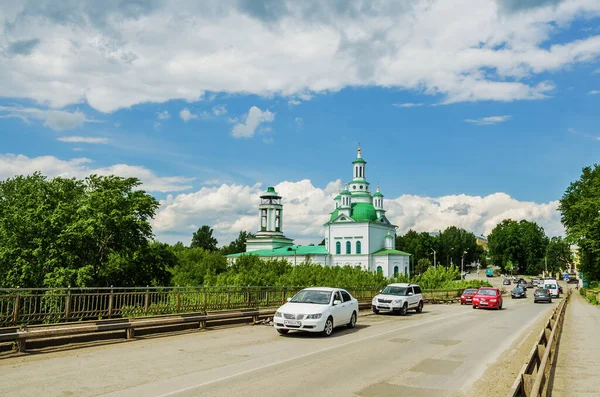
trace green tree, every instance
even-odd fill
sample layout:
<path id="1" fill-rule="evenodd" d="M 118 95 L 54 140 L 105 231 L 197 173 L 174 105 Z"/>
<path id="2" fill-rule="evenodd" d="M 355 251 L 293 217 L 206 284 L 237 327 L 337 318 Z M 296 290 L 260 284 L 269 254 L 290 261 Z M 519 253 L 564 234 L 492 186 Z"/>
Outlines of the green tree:
<path id="1" fill-rule="evenodd" d="M 505 264 L 504 269 L 512 275 L 512 273 L 515 267 L 513 263 L 510 260 Z"/>
<path id="2" fill-rule="evenodd" d="M 216 238 L 213 237 L 213 229 L 206 225 L 202 225 L 197 231 L 193 233 L 192 241 L 191 242 L 190 247 L 195 248 L 202 248 L 208 251 L 216 251 L 218 242 Z"/>
<path id="3" fill-rule="evenodd" d="M 555 274 L 561 270 L 569 270 L 573 260 L 569 243 L 560 237 L 552 237 L 547 246 L 546 250 L 547 268 L 550 274 Z"/>
<path id="4" fill-rule="evenodd" d="M 559 205 L 559 210 L 561 214 L 561 220 L 567 232 L 567 240 L 578 245 L 580 253 L 579 269 L 584 275 L 587 281 L 600 280 L 600 226 L 600 179 L 600 165 L 594 164 L 593 166 L 583 168 L 580 178 L 576 181 L 571 183 L 564 193 Z"/>
<path id="5" fill-rule="evenodd" d="M 246 251 L 246 242 L 248 238 L 252 238 L 255 236 L 249 232 L 244 231 L 240 231 L 238 238 L 230 243 L 228 246 L 224 246 L 221 250 L 222 254 L 225 255 L 244 252 Z"/>
<path id="6" fill-rule="evenodd" d="M 516 270 L 521 274 L 539 274 L 543 269 L 543 263 L 548 240 L 542 227 L 533 222 L 522 220 L 518 222 L 508 219 L 504 220 L 494 228 L 488 237 L 488 249 L 492 264 L 499 266 L 505 271 L 506 263 L 511 262 L 514 264 Z"/>
<path id="7" fill-rule="evenodd" d="M 155 198 L 136 188 L 141 184 L 137 179 L 112 176 L 91 176 L 83 180 L 60 178 L 48 179 L 39 173 L 28 176 L 19 176 L 0 182 L 0 287 L 48 287 L 83 286 L 126 285 L 117 275 L 125 276 L 125 280 L 135 280 L 140 269 L 125 266 L 127 262 L 116 257 L 131 259 L 147 254 L 152 233 L 150 221 L 159 205 Z M 147 280 L 163 279 L 158 269 L 148 263 L 149 267 L 158 271 L 156 275 L 148 275 Z M 148 260 L 158 259 L 151 256 Z"/>
<path id="8" fill-rule="evenodd" d="M 426 258 L 423 258 L 419 259 L 415 268 L 415 274 L 419 275 L 424 273 L 432 266 L 432 262 L 428 259 Z"/>
<path id="9" fill-rule="evenodd" d="M 173 285 L 186 286 L 199 286 L 211 283 L 207 279 L 213 278 L 227 270 L 227 261 L 221 252 L 217 251 L 212 252 L 199 248 L 177 246 L 172 248 L 173 253 L 177 258 L 177 264 L 171 268 L 172 277 L 171 282 Z"/>

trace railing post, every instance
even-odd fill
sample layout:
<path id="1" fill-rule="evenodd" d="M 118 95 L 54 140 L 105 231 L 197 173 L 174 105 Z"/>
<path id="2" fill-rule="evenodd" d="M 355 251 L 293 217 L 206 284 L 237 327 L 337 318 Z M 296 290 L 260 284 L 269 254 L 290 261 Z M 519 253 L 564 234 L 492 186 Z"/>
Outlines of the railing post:
<path id="1" fill-rule="evenodd" d="M 207 293 L 206 286 L 203 286 L 203 309 L 204 313 L 207 313 Z"/>
<path id="2" fill-rule="evenodd" d="M 149 292 L 148 285 L 147 287 L 144 299 L 144 314 L 146 314 L 147 315 L 149 303 Z"/>
<path id="3" fill-rule="evenodd" d="M 268 286 L 265 290 L 266 292 L 266 307 L 269 307 L 269 297 L 270 293 L 269 295 L 270 290 Z"/>
<path id="4" fill-rule="evenodd" d="M 230 293 L 229 288 L 227 292 L 227 297 L 226 308 L 229 309 L 230 307 Z"/>
<path id="5" fill-rule="evenodd" d="M 70 317 L 70 313 L 71 297 L 71 291 L 70 284 L 67 289 L 67 294 L 65 297 L 65 321 L 68 322 Z"/>
<path id="6" fill-rule="evenodd" d="M 180 309 L 180 290 L 178 285 L 176 288 L 176 313 L 179 313 Z"/>
<path id="7" fill-rule="evenodd" d="M 284 304 L 285 302 L 286 293 L 286 289 L 285 286 L 282 290 L 281 304 Z"/>
<path id="8" fill-rule="evenodd" d="M 18 319 L 20 307 L 20 296 L 18 291 L 17 290 L 15 297 L 15 299 L 13 307 L 13 324 L 16 325 L 18 324 Z M 18 286 L 17 289 L 19 288 Z"/>
<path id="9" fill-rule="evenodd" d="M 111 284 L 111 288 L 109 296 L 108 309 L 107 317 L 110 319 L 112 316 L 114 298 L 114 294 L 113 287 Z"/>
<path id="10" fill-rule="evenodd" d="M 247 306 L 248 308 L 252 307 L 251 304 L 251 297 L 250 286 L 248 286 L 247 289 Z"/>

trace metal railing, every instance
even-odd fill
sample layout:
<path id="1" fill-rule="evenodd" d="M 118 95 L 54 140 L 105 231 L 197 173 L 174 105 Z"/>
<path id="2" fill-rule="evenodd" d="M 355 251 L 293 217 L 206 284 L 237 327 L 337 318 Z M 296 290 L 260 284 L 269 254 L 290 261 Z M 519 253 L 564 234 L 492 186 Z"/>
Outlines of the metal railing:
<path id="1" fill-rule="evenodd" d="M 559 340 L 565 313 L 566 304 L 572 291 L 569 289 L 565 294 L 563 299 L 553 311 L 538 339 L 528 357 L 527 363 L 523 367 L 512 387 L 509 393 L 509 397 L 513 397 L 548 396 L 549 379 L 555 364 L 556 348 Z"/>
<path id="2" fill-rule="evenodd" d="M 129 318 L 169 314 L 192 313 L 205 313 L 214 311 L 227 310 L 268 308 L 280 305 L 305 287 L 208 287 L 193 287 L 90 288 L 44 289 L 0 289 L 0 327 L 13 326 L 28 324 L 46 324 L 95 319 Z M 426 302 L 446 301 L 459 298 L 462 290 L 422 291 Z M 346 288 L 358 301 L 368 301 L 378 294 L 379 288 Z"/>

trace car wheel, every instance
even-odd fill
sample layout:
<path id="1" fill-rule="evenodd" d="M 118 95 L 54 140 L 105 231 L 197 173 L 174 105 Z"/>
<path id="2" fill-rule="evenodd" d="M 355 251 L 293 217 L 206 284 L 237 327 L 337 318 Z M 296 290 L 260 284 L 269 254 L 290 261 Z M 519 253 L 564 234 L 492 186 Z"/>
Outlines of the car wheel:
<path id="1" fill-rule="evenodd" d="M 473 309 L 477 309 L 477 306 L 475 305 L 472 306 Z"/>
<path id="2" fill-rule="evenodd" d="M 501 302 L 498 306 L 498 310 L 502 310 L 502 304 Z"/>
<path id="3" fill-rule="evenodd" d="M 277 331 L 280 335 L 284 335 L 288 334 L 289 330 L 285 329 L 277 329 Z"/>
<path id="4" fill-rule="evenodd" d="M 353 312 L 349 323 L 347 324 L 347 328 L 351 329 L 354 328 L 355 328 L 356 324 L 357 317 L 356 316 L 356 312 Z"/>
<path id="5" fill-rule="evenodd" d="M 400 313 L 402 316 L 406 316 L 407 314 L 408 308 L 408 304 L 406 303 L 405 302 L 400 311 Z"/>
<path id="6" fill-rule="evenodd" d="M 416 313 L 422 313 L 423 307 L 423 301 L 420 301 L 416 309 Z"/>
<path id="7" fill-rule="evenodd" d="M 372 312 L 375 314 L 379 314 L 379 310 L 378 310 L 374 307 L 373 306 Z"/>
<path id="8" fill-rule="evenodd" d="M 329 317 L 326 321 L 323 332 L 322 331 L 323 336 L 329 337 L 333 332 L 333 321 L 332 317 Z"/>

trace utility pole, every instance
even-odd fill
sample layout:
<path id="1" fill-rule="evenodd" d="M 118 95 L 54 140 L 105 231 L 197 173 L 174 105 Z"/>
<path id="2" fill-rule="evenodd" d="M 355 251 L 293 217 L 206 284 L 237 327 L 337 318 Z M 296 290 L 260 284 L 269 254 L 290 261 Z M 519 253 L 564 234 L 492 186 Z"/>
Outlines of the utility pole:
<path id="1" fill-rule="evenodd" d="M 434 255 L 434 262 L 433 264 L 435 269 L 436 265 L 436 252 L 433 248 L 432 250 Z"/>
<path id="2" fill-rule="evenodd" d="M 545 269 L 546 277 L 548 277 L 547 262 L 547 258 L 545 255 Z"/>

